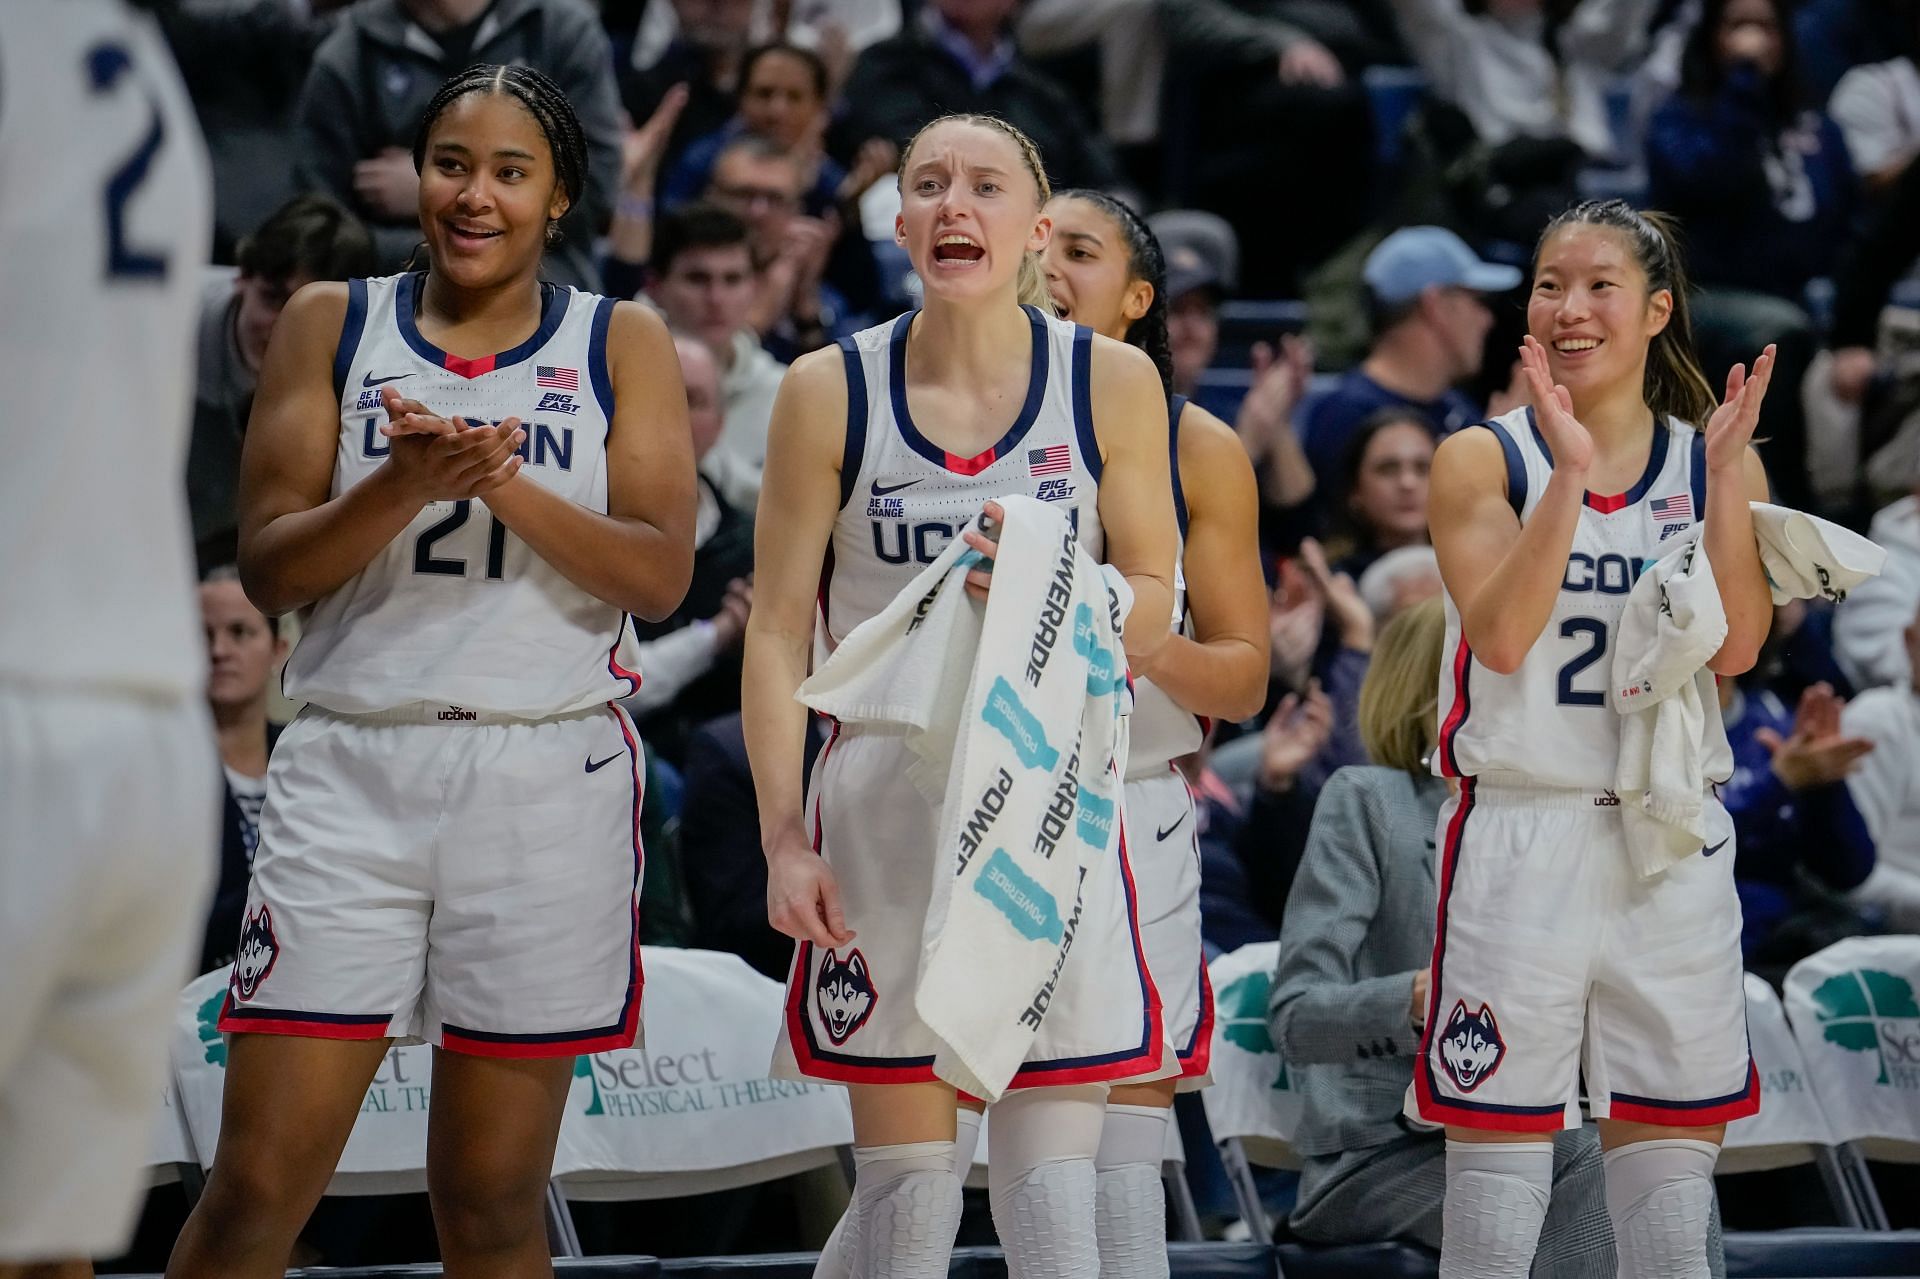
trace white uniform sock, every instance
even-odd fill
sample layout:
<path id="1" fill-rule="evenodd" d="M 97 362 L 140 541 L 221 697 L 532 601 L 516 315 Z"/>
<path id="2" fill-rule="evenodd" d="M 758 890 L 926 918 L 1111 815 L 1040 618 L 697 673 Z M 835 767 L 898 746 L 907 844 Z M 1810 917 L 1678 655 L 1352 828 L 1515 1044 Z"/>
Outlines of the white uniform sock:
<path id="1" fill-rule="evenodd" d="M 961 1214 L 961 1187 L 953 1171 L 954 1142 L 941 1141 L 855 1148 L 856 1181 L 840 1252 L 848 1257 L 851 1279 L 945 1279 Z"/>
<path id="2" fill-rule="evenodd" d="M 1105 1111 L 1104 1085 L 1021 1090 L 1007 1095 L 994 1106 L 989 1171 L 989 1188 L 994 1222 L 1005 1253 L 1009 1279 L 1089 1279 L 1099 1273 L 1100 1259 L 1094 1224 L 1095 1163 Z"/>
<path id="3" fill-rule="evenodd" d="M 822 1251 L 813 1273 L 813 1279 L 851 1279 L 854 1250 L 850 1223 L 852 1215 L 850 1207 L 836 1223 Z M 962 1107 L 956 1112 L 956 1136 L 953 1161 L 954 1174 L 963 1184 L 972 1166 L 983 1118 L 981 1113 Z"/>
<path id="4" fill-rule="evenodd" d="M 1446 1179 L 1442 1218 L 1442 1245 L 1438 1279 L 1526 1279 L 1550 1202 L 1553 1173 L 1553 1144 L 1549 1141 L 1486 1143 L 1449 1140 L 1446 1144 Z"/>
<path id="5" fill-rule="evenodd" d="M 1099 1148 L 1096 1157 L 1096 1227 L 1101 1279 L 1167 1279 L 1169 1268 L 1166 1246 L 1165 1191 L 1161 1176 L 1169 1111 L 1159 1106 L 1107 1105 Z"/>
<path id="6" fill-rule="evenodd" d="M 1616 1241 L 1622 1279 L 1705 1279 L 1710 1273 L 1707 1257 L 1707 1241 L 1713 1197 L 1712 1174 L 1720 1149 L 1714 1144 L 1695 1140 L 1675 1139 L 1635 1142 L 1604 1153 L 1606 1199 Z"/>

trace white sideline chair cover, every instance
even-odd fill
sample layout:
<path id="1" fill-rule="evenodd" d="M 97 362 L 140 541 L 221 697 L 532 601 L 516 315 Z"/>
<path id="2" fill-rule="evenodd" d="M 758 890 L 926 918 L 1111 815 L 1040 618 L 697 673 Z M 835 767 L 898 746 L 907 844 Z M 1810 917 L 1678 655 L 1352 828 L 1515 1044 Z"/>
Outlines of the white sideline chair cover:
<path id="1" fill-rule="evenodd" d="M 1847 938 L 1793 966 L 1785 982 L 1785 1009 L 1835 1142 L 1853 1143 L 1868 1158 L 1920 1163 L 1920 936 L 1883 936 Z"/>
<path id="2" fill-rule="evenodd" d="M 569 1200 L 623 1200 L 678 1197 L 762 1182 L 836 1162 L 838 1148 L 853 1143 L 851 1116 L 844 1088 L 766 1078 L 783 1006 L 783 987 L 758 973 L 737 956 L 720 952 L 647 947 L 643 953 L 645 1046 L 578 1059 L 554 1163 L 554 1180 Z"/>
<path id="3" fill-rule="evenodd" d="M 1217 1000 L 1211 1055 L 1212 1086 L 1201 1093 L 1209 1126 L 1217 1142 L 1237 1141 L 1249 1161 L 1260 1166 L 1291 1168 L 1300 1165 L 1290 1146 L 1304 1105 L 1291 1073 L 1274 1046 L 1267 1029 L 1266 1006 L 1278 953 L 1278 941 L 1251 944 L 1215 960 L 1208 969 Z"/>
<path id="4" fill-rule="evenodd" d="M 1820 1148 L 1836 1144 L 1779 997 L 1765 980 L 1749 973 L 1744 977 L 1749 1041 L 1761 1084 L 1761 1112 L 1729 1123 L 1716 1170 L 1735 1173 L 1785 1167 L 1814 1161 Z"/>

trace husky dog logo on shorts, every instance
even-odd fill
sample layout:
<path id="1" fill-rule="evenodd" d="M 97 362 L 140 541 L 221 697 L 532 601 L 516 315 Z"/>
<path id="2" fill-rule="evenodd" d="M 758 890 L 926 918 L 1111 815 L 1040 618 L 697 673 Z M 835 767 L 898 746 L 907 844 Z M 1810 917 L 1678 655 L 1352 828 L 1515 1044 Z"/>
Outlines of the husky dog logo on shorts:
<path id="1" fill-rule="evenodd" d="M 1483 1002 L 1476 1013 L 1469 1014 L 1463 1001 L 1457 1000 L 1439 1041 L 1440 1058 L 1444 1068 L 1462 1092 L 1471 1092 L 1497 1069 L 1505 1053 L 1505 1045 L 1490 1007 Z"/>
<path id="2" fill-rule="evenodd" d="M 824 953 L 816 983 L 816 1006 L 829 1038 L 834 1045 L 841 1045 L 869 1019 L 877 996 L 863 956 L 858 949 L 851 950 L 844 962 L 830 949 Z"/>
<path id="3" fill-rule="evenodd" d="M 249 912 L 246 916 L 233 969 L 233 984 L 238 1000 L 245 1001 L 251 998 L 272 969 L 280 949 L 274 931 L 269 908 L 264 903 L 257 913 Z"/>

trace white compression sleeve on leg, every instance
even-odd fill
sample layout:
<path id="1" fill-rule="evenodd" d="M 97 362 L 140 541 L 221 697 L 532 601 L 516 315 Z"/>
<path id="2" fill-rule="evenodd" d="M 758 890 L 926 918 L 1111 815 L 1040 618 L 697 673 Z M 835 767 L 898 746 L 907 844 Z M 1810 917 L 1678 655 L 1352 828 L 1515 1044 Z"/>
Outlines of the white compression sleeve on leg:
<path id="1" fill-rule="evenodd" d="M 852 1225 L 852 1204 L 836 1223 L 822 1251 L 813 1273 L 813 1279 L 851 1279 L 854 1249 Z M 956 1139 L 954 1145 L 953 1167 L 956 1177 L 964 1184 L 976 1152 L 983 1117 L 980 1113 L 961 1106 L 956 1115 Z"/>
<path id="2" fill-rule="evenodd" d="M 1096 1162 L 1096 1227 L 1101 1279 L 1166 1279 L 1170 1272 L 1166 1248 L 1165 1192 L 1161 1176 L 1169 1111 L 1162 1107 L 1107 1105 Z"/>
<path id="3" fill-rule="evenodd" d="M 953 1171 L 954 1142 L 942 1141 L 855 1148 L 856 1180 L 853 1201 L 848 1209 L 852 1279 L 946 1279 L 961 1209 L 961 1186 Z"/>
<path id="4" fill-rule="evenodd" d="M 1027 1089 L 1007 1094 L 994 1108 L 989 1154 L 989 1185 L 993 1219 L 1006 1256 L 1009 1279 L 1084 1279 L 1099 1272 L 1099 1254 L 1094 1225 L 1095 1159 L 1105 1112 L 1104 1085 Z"/>
<path id="5" fill-rule="evenodd" d="M 1441 1279 L 1526 1279 L 1550 1202 L 1553 1170 L 1552 1141 L 1486 1143 L 1449 1140 L 1446 1144 L 1446 1179 L 1442 1215 Z"/>
<path id="6" fill-rule="evenodd" d="M 1714 1144 L 1695 1140 L 1673 1139 L 1636 1142 L 1605 1152 L 1605 1192 L 1623 1279 L 1708 1279 L 1707 1241 L 1713 1197 L 1712 1174 L 1720 1149 Z"/>

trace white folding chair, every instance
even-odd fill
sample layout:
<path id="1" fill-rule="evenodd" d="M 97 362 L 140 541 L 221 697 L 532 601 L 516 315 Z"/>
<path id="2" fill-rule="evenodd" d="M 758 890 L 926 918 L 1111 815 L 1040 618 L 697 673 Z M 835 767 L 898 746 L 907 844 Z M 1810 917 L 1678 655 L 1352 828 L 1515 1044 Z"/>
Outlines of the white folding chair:
<path id="1" fill-rule="evenodd" d="M 554 1182 L 563 1201 L 616 1201 L 680 1197 L 766 1182 L 832 1164 L 852 1141 L 851 1115 L 844 1088 L 768 1078 L 768 1067 L 783 1010 L 783 989 L 730 953 L 648 947 L 642 954 L 647 983 L 644 1006 L 645 1046 L 578 1058 L 554 1164 Z"/>
<path id="2" fill-rule="evenodd" d="M 1839 1151 L 1840 1164 L 1870 1229 L 1887 1229 L 1887 1217 L 1864 1162 L 1868 1158 L 1897 1162 L 1920 1162 L 1920 936 L 1848 938 L 1798 963 L 1786 976 L 1784 1004 L 1791 1026 Z"/>
<path id="3" fill-rule="evenodd" d="M 1213 962 L 1208 970 L 1217 1000 L 1210 1061 L 1214 1085 L 1202 1093 L 1208 1124 L 1217 1144 L 1244 1221 L 1259 1241 L 1272 1240 L 1274 1223 L 1260 1199 L 1254 1167 L 1299 1168 L 1300 1162 L 1290 1143 L 1300 1119 L 1302 1100 L 1288 1068 L 1272 1042 L 1267 1026 L 1266 1008 L 1278 952 L 1278 942 L 1252 943 Z"/>
<path id="4" fill-rule="evenodd" d="M 183 1179 L 183 1169 L 199 1167 L 191 1136 L 187 1129 L 174 1078 L 170 1069 L 162 1086 L 160 1112 L 156 1118 L 149 1148 L 148 1162 L 151 1187 L 170 1185 Z"/>

